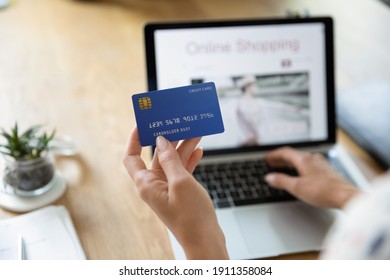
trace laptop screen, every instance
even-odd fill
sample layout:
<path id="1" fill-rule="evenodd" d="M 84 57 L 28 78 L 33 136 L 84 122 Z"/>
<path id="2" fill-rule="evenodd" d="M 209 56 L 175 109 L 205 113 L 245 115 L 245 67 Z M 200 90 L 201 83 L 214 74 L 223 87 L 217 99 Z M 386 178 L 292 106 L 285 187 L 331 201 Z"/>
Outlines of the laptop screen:
<path id="1" fill-rule="evenodd" d="M 300 19 L 292 19 L 260 21 L 207 22 L 164 24 L 150 24 L 145 28 L 148 69 L 149 90 L 161 89 L 205 82 L 215 82 L 225 127 L 225 133 L 204 137 L 200 144 L 206 152 L 239 151 L 263 149 L 283 145 L 297 146 L 318 143 L 334 142 L 333 58 L 331 36 L 332 26 L 330 18 L 304 20 Z"/>

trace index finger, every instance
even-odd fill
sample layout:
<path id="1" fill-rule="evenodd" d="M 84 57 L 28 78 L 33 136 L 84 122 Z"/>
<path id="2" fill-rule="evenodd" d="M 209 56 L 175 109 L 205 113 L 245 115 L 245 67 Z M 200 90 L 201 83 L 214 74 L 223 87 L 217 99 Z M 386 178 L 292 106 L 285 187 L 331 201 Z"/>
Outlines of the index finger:
<path id="1" fill-rule="evenodd" d="M 130 176 L 134 179 L 137 172 L 141 171 L 146 169 L 146 166 L 144 162 L 141 158 L 140 155 L 141 155 L 142 147 L 140 144 L 139 136 L 137 127 L 135 126 L 130 134 L 127 144 L 126 149 L 125 155 L 123 161 L 124 164 Z"/>
<path id="2" fill-rule="evenodd" d="M 283 147 L 270 152 L 266 157 L 266 161 L 272 166 L 290 166 L 300 170 L 305 161 L 305 157 L 306 159 L 310 154 L 307 152 L 300 151 L 289 147 Z"/>
<path id="3" fill-rule="evenodd" d="M 186 166 L 189 159 L 192 154 L 195 150 L 196 147 L 200 141 L 201 141 L 202 137 L 199 137 L 195 138 L 189 139 L 182 141 L 177 149 L 178 152 L 182 162 L 184 166 Z"/>

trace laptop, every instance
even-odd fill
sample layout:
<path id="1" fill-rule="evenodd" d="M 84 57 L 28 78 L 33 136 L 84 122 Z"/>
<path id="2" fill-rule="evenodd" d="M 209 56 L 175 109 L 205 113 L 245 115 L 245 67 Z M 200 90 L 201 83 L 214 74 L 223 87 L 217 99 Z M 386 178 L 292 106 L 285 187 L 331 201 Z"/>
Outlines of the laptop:
<path id="1" fill-rule="evenodd" d="M 358 187 L 367 189 L 368 183 L 346 152 L 336 141 L 333 38 L 333 23 L 330 17 L 317 18 L 236 20 L 163 23 L 152 23 L 145 26 L 145 42 L 149 91 L 206 82 L 215 82 L 225 127 L 225 133 L 202 138 L 200 145 L 204 148 L 204 157 L 194 173 L 195 178 L 206 188 L 214 202 L 219 223 L 225 235 L 229 254 L 232 259 L 255 259 L 290 253 L 320 250 L 325 236 L 338 211 L 315 208 L 299 201 L 285 192 L 269 188 L 264 181 L 264 174 L 273 170 L 264 161 L 265 154 L 271 150 L 286 145 L 300 149 L 324 154 L 335 168 Z M 169 234 L 175 258 L 184 260 L 185 254 L 173 235 Z M 295 175 L 296 171 L 287 168 L 280 171 Z"/>

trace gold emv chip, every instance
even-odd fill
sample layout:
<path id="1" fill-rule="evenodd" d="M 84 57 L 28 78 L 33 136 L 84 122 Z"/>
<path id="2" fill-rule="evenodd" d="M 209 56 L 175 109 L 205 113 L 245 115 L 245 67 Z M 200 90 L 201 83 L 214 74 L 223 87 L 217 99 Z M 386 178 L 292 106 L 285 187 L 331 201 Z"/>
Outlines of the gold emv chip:
<path id="1" fill-rule="evenodd" d="M 139 98 L 138 101 L 140 110 L 151 109 L 152 107 L 152 105 L 150 97 L 141 97 L 143 98 Z"/>

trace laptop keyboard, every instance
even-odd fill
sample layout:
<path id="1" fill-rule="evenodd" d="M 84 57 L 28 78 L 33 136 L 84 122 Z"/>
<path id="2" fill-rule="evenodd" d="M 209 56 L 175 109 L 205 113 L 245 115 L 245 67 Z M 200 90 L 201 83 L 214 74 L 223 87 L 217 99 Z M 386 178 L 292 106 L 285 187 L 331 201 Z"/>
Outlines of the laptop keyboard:
<path id="1" fill-rule="evenodd" d="M 264 179 L 265 174 L 272 172 L 282 172 L 293 176 L 297 176 L 297 172 L 291 168 L 272 168 L 263 160 L 255 160 L 251 161 L 229 162 L 198 165 L 193 174 L 195 178 L 199 181 L 208 192 L 216 208 L 221 208 L 271 202 L 287 201 L 297 199 L 284 191 L 275 189 L 268 186 Z"/>

